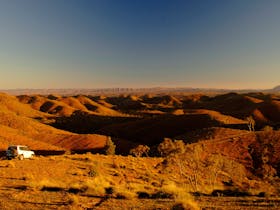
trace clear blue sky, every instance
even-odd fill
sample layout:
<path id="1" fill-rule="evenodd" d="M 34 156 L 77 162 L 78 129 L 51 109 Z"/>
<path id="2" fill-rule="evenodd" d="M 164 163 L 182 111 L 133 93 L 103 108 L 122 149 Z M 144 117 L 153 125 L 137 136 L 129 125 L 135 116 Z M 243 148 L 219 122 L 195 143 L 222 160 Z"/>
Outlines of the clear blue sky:
<path id="1" fill-rule="evenodd" d="M 92 88 L 115 87 L 153 87 L 160 86 L 169 87 L 238 88 L 269 88 L 280 84 L 280 0 L 274 0 L 114 0 L 0 0 L 0 89 L 15 88 Z"/>

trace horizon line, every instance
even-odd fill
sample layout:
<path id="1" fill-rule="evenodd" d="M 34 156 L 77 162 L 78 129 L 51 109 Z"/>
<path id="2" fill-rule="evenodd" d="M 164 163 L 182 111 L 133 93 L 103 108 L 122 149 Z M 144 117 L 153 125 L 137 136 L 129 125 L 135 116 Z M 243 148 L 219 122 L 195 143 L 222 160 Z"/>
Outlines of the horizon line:
<path id="1" fill-rule="evenodd" d="M 159 89 L 168 89 L 172 90 L 177 89 L 185 89 L 204 90 L 239 90 L 237 91 L 244 90 L 272 90 L 278 87 L 279 86 L 276 86 L 272 88 L 220 88 L 208 87 L 210 88 L 204 87 L 186 87 L 180 86 L 176 87 L 166 86 L 155 86 L 153 87 L 107 87 L 87 88 L 82 88 L 84 87 L 78 88 L 73 88 L 69 87 L 65 88 L 0 88 L 0 91 L 5 91 L 24 90 L 118 90 L 116 89 L 123 90 L 140 90 Z"/>

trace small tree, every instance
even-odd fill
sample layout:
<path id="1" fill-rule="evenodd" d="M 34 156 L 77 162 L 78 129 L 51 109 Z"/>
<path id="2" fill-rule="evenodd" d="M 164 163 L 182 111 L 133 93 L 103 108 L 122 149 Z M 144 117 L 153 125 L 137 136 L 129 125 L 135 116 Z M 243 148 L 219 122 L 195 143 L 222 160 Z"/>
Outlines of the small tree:
<path id="1" fill-rule="evenodd" d="M 148 158 L 148 153 L 150 149 L 147 145 L 138 145 L 138 146 L 130 150 L 130 154 L 136 157 L 141 157 L 145 154 Z"/>
<path id="2" fill-rule="evenodd" d="M 159 152 L 161 155 L 161 156 L 165 157 L 172 153 L 173 152 L 175 148 L 173 142 L 170 138 L 164 138 L 163 142 L 161 142 L 158 146 L 158 148 L 157 148 Z"/>
<path id="3" fill-rule="evenodd" d="M 163 142 L 159 144 L 158 148 L 157 148 L 161 155 L 161 156 L 165 157 L 170 155 L 173 154 L 181 154 L 185 152 L 185 145 L 183 141 L 181 140 L 175 140 L 173 143 L 172 139 L 168 138 L 164 138 L 164 140 Z"/>
<path id="4" fill-rule="evenodd" d="M 252 116 L 250 116 L 246 118 L 247 124 L 250 132 L 251 131 L 255 131 L 255 121 Z"/>
<path id="5" fill-rule="evenodd" d="M 108 155 L 114 155 L 115 153 L 115 149 L 116 147 L 113 141 L 112 141 L 110 136 L 108 136 L 105 147 L 105 154 Z"/>

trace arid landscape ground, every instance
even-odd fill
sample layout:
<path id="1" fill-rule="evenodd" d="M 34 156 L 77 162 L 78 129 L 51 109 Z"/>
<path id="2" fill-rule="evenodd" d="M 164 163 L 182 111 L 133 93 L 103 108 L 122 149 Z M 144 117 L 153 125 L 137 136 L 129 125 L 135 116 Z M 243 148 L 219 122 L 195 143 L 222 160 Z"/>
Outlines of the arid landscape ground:
<path id="1" fill-rule="evenodd" d="M 182 93 L 174 94 L 152 93 L 148 94 L 137 92 L 137 94 L 105 95 L 16 95 L 0 94 L 0 150 L 2 157 L 0 164 L 0 209 L 280 209 L 280 203 L 280 155 L 279 151 L 280 147 L 280 95 L 260 92 L 249 93 L 199 94 Z M 36 154 L 35 159 L 15 160 L 5 160 L 5 150 L 12 144 L 28 145 Z"/>

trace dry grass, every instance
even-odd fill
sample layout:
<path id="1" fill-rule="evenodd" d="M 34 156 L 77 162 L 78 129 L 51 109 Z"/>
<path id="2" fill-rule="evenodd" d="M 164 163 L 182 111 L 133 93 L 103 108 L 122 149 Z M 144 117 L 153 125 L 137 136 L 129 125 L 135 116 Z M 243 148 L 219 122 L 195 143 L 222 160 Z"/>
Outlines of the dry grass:
<path id="1" fill-rule="evenodd" d="M 69 194 L 68 196 L 69 200 L 70 201 L 68 201 L 70 205 L 75 207 L 76 206 L 78 205 L 80 201 L 79 202 L 79 197 L 77 195 Z"/>
<path id="2" fill-rule="evenodd" d="M 58 191 L 66 189 L 67 185 L 63 182 L 54 179 L 50 179 L 46 178 L 39 181 L 34 180 L 30 182 L 29 181 L 29 185 L 32 189 L 39 190 L 44 190 L 48 191 L 48 190 L 52 191 L 52 189 L 53 189 Z"/>
<path id="3" fill-rule="evenodd" d="M 87 189 L 86 193 L 92 196 L 105 196 L 106 194 L 106 188 L 110 187 L 111 186 L 109 181 L 102 176 L 98 176 L 93 179 L 87 179 L 84 183 L 83 181 L 83 186 L 87 187 Z"/>
<path id="4" fill-rule="evenodd" d="M 35 160 L 13 161 L 4 160 L 2 166 L 15 162 L 15 167 L 5 167 L 1 168 L 0 179 L 0 190 L 4 190 L 8 185 L 11 190 L 6 192 L 6 198 L 0 195 L 1 201 L 7 205 L 13 203 L 14 208 L 17 207 L 22 208 L 22 204 L 30 209 L 43 209 L 48 205 L 52 204 L 52 208 L 73 209 L 94 208 L 105 209 L 119 209 L 122 205 L 122 209 L 128 209 L 133 207 L 149 209 L 162 208 L 162 203 L 158 202 L 159 200 L 164 201 L 165 208 L 174 209 L 179 206 L 189 209 L 198 209 L 202 205 L 212 206 L 204 201 L 199 201 L 191 195 L 192 189 L 187 178 L 181 176 L 178 166 L 173 164 L 172 168 L 173 172 L 169 174 L 167 168 L 164 170 L 160 167 L 163 160 L 162 158 L 140 158 L 116 156 L 93 155 L 89 154 L 85 155 L 72 155 L 56 156 L 55 158 L 43 157 L 39 157 Z M 271 184 L 264 184 L 256 179 L 255 182 L 250 181 L 251 191 L 257 194 L 265 189 L 268 191 L 274 190 Z M 88 173 L 93 166 L 98 174 L 90 177 Z M 221 177 L 217 177 L 217 184 L 225 180 Z M 13 197 L 14 201 L 8 200 L 10 193 L 14 193 Z M 18 173 L 24 169 L 25 173 Z M 234 184 L 243 184 L 238 182 L 234 182 Z M 275 205 L 279 207 L 277 201 Z M 113 163 L 117 164 L 117 168 Z"/>
<path id="5" fill-rule="evenodd" d="M 14 161 L 12 160 L 13 161 L 9 161 L 6 165 L 6 167 L 11 168 L 15 168 L 16 166 Z"/>

